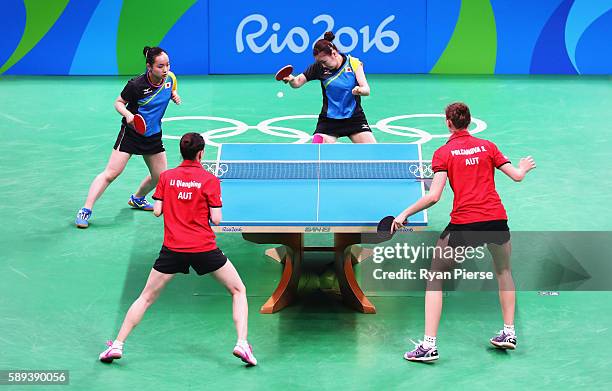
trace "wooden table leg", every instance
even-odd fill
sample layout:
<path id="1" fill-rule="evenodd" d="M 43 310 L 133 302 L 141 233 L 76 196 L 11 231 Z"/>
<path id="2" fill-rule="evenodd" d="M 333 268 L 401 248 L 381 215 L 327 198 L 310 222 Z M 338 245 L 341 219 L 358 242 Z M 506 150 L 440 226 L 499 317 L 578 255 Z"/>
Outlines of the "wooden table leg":
<path id="1" fill-rule="evenodd" d="M 357 233 L 334 233 L 335 255 L 335 269 L 343 299 L 346 304 L 361 312 L 371 314 L 376 313 L 376 308 L 368 299 L 359 286 L 354 274 L 353 265 L 361 261 L 360 255 L 353 256 L 351 250 L 351 246 L 361 242 L 361 234 Z"/>
<path id="2" fill-rule="evenodd" d="M 260 312 L 266 314 L 277 312 L 291 303 L 296 295 L 298 285 L 301 272 L 301 265 L 303 257 L 304 247 L 304 238 L 303 233 L 283 233 L 279 234 L 263 233 L 243 233 L 243 238 L 254 243 L 267 244 L 281 244 L 287 246 L 285 251 L 273 249 L 266 251 L 266 254 L 280 261 L 284 264 L 281 278 L 274 292 L 261 308 Z"/>

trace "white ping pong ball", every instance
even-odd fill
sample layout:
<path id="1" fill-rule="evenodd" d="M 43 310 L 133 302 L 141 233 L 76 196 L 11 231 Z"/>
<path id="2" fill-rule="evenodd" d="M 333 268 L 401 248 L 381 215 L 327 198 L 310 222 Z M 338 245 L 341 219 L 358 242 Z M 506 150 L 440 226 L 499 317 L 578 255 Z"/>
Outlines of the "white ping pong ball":
<path id="1" fill-rule="evenodd" d="M 282 91 L 278 91 L 280 92 L 277 92 L 276 96 L 279 98 L 283 98 L 284 97 L 284 93 Z"/>

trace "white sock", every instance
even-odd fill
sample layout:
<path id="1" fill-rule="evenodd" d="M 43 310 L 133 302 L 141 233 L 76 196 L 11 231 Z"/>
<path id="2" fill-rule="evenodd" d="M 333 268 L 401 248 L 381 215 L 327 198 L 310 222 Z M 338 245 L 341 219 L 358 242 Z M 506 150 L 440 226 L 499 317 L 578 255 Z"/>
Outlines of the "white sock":
<path id="1" fill-rule="evenodd" d="M 248 347 L 248 341 L 245 339 L 238 339 L 236 345 L 242 347 Z"/>
<path id="2" fill-rule="evenodd" d="M 515 335 L 515 330 L 514 325 L 508 325 L 504 324 L 504 332 L 508 335 Z"/>
<path id="3" fill-rule="evenodd" d="M 120 340 L 115 340 L 112 344 L 112 348 L 114 348 L 122 350 L 124 345 L 124 342 L 118 341 Z"/>
<path id="4" fill-rule="evenodd" d="M 423 346 L 425 349 L 429 349 L 436 346 L 436 337 L 428 336 L 429 335 L 424 335 Z"/>

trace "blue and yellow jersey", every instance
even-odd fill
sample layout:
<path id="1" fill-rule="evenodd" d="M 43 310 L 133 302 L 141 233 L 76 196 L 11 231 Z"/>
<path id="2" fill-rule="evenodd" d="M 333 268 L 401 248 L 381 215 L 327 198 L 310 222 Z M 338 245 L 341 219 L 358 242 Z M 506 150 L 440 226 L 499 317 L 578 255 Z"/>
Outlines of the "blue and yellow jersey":
<path id="1" fill-rule="evenodd" d="M 135 77 L 128 82 L 121 93 L 121 97 L 127 102 L 127 109 L 133 114 L 138 114 L 142 115 L 147 125 L 147 130 L 144 136 L 148 137 L 161 132 L 161 121 L 171 98 L 172 91 L 176 90 L 177 86 L 176 76 L 172 72 L 168 72 L 166 80 L 159 86 L 154 86 L 149 80 L 147 73 Z M 125 119 L 123 118 L 122 123 L 128 126 Z"/>
<path id="2" fill-rule="evenodd" d="M 363 112 L 361 105 L 361 97 L 352 95 L 352 89 L 358 85 L 355 72 L 362 64 L 358 59 L 349 55 L 341 54 L 344 60 L 339 69 L 333 71 L 328 69 L 317 63 L 310 65 L 303 73 L 308 81 L 313 80 L 320 80 L 321 84 L 323 99 L 323 106 L 320 116 L 335 119 L 343 119 L 352 117 Z"/>

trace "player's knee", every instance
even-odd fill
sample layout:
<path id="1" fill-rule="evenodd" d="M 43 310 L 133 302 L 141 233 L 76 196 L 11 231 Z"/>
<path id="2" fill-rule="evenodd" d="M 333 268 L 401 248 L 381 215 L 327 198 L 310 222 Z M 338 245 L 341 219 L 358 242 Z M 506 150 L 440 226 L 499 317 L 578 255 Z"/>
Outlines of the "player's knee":
<path id="1" fill-rule="evenodd" d="M 237 295 L 246 295 L 246 289 L 245 285 L 241 282 L 240 283 L 232 285 L 229 289 L 230 293 L 232 296 Z"/>
<path id="2" fill-rule="evenodd" d="M 102 174 L 104 178 L 107 182 L 112 182 L 121 174 L 122 170 L 110 169 L 107 168 Z"/>
<path id="3" fill-rule="evenodd" d="M 147 290 L 141 294 L 141 298 L 147 307 L 153 304 L 156 300 L 159 295 L 159 291 L 153 290 Z"/>

